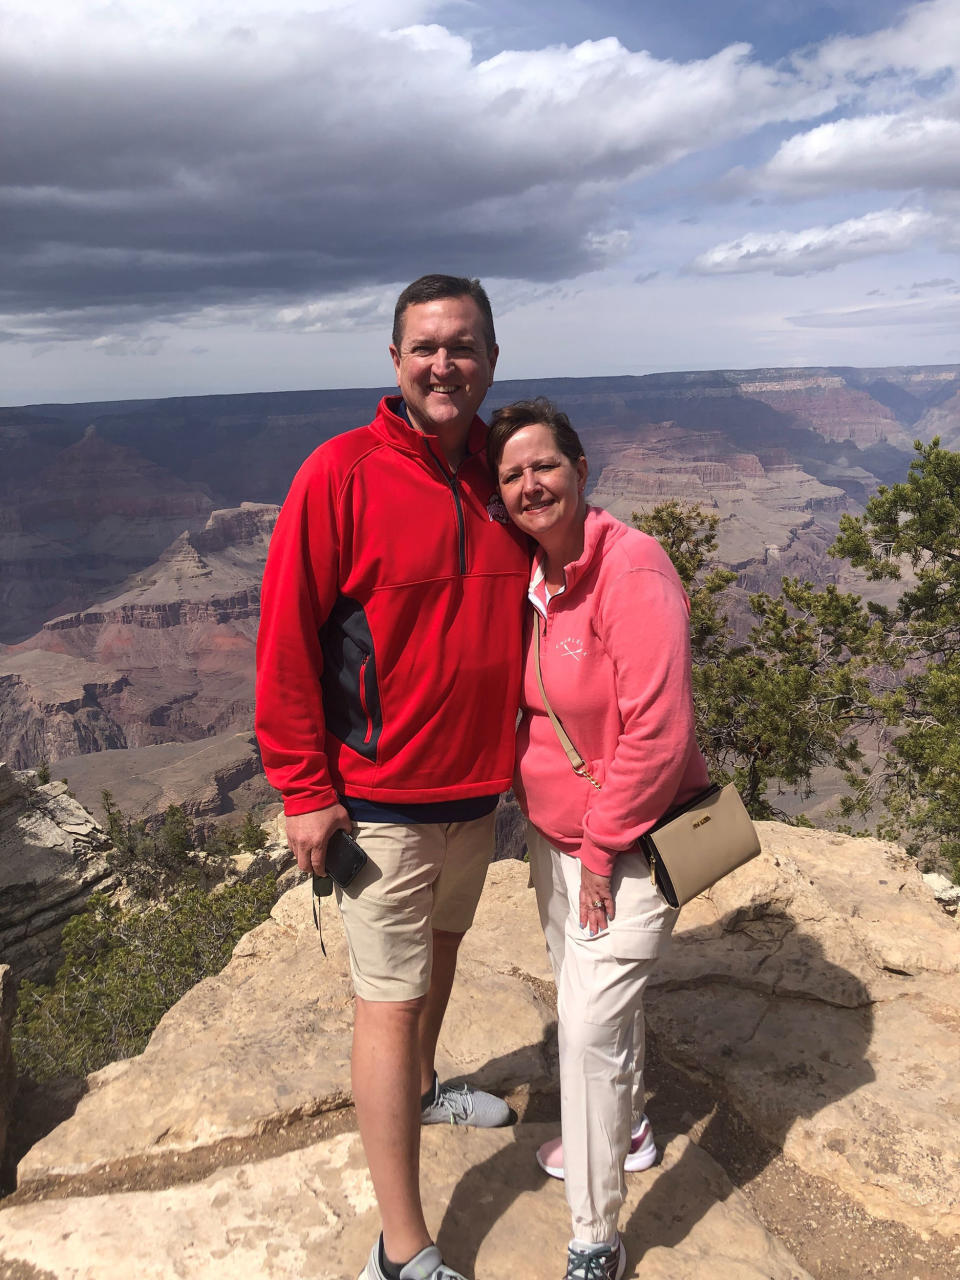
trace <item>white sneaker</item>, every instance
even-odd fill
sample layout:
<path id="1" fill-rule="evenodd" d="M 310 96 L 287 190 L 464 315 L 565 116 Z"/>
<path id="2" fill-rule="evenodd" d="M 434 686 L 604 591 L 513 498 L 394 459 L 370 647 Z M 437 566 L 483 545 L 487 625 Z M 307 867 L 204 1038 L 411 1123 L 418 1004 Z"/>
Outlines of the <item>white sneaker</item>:
<path id="1" fill-rule="evenodd" d="M 502 1127 L 511 1123 L 515 1118 L 508 1104 L 502 1099 L 489 1093 L 463 1085 L 459 1087 L 440 1083 L 435 1072 L 433 1098 L 421 1108 L 421 1124 L 445 1124 L 489 1128 Z"/>
<path id="2" fill-rule="evenodd" d="M 657 1161 L 657 1151 L 649 1119 L 644 1115 L 631 1132 L 631 1142 L 623 1164 L 625 1172 L 636 1172 L 648 1169 Z M 564 1176 L 562 1138 L 558 1137 L 543 1144 L 536 1153 L 537 1162 L 542 1170 L 550 1176 L 562 1180 Z"/>
<path id="3" fill-rule="evenodd" d="M 435 1244 L 429 1244 L 401 1269 L 401 1280 L 466 1280 L 460 1273 L 455 1271 L 444 1264 L 439 1250 Z M 372 1249 L 367 1265 L 357 1280 L 386 1280 L 380 1261 L 380 1237 Z"/>

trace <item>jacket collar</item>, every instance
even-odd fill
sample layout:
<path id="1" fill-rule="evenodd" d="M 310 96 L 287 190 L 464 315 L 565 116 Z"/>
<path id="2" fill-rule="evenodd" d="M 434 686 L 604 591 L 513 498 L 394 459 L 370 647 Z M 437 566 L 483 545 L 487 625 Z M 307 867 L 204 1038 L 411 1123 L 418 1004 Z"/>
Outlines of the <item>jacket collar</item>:
<path id="1" fill-rule="evenodd" d="M 626 531 L 626 526 L 604 509 L 588 504 L 585 515 L 583 552 L 576 561 L 564 566 L 565 585 L 562 594 L 568 594 L 591 569 L 607 547 L 620 539 Z M 539 601 L 534 598 L 534 593 L 542 594 L 543 562 L 542 552 L 538 550 L 535 554 L 531 573 L 530 596 L 538 608 L 542 608 Z"/>
<path id="2" fill-rule="evenodd" d="M 428 460 L 437 458 L 446 460 L 438 436 L 419 432 L 410 423 L 406 415 L 402 396 L 392 395 L 383 398 L 380 402 L 373 426 L 393 446 Z M 468 434 L 465 459 L 483 452 L 486 444 L 487 426 L 479 416 L 475 416 Z"/>

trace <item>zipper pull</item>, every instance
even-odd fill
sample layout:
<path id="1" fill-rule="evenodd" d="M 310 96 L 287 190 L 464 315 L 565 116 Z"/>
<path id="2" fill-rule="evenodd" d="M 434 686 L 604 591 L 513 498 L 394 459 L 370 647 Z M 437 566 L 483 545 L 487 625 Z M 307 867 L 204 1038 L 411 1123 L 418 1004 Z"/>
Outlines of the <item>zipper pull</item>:
<path id="1" fill-rule="evenodd" d="M 650 874 L 650 879 L 651 883 L 655 888 L 656 884 L 656 878 L 655 874 L 656 858 L 652 852 L 649 858 Z"/>

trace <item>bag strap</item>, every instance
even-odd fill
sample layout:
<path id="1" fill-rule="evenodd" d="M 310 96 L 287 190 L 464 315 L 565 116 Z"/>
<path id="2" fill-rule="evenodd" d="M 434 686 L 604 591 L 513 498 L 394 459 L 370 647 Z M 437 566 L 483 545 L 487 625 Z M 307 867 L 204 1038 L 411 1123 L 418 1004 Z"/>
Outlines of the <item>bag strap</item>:
<path id="1" fill-rule="evenodd" d="M 586 778 L 598 791 L 602 788 L 589 772 L 584 761 L 553 710 L 547 697 L 542 678 L 540 651 L 540 616 L 538 610 L 534 608 L 535 651 L 536 671 L 539 690 L 544 707 L 573 770 L 577 775 Z"/>

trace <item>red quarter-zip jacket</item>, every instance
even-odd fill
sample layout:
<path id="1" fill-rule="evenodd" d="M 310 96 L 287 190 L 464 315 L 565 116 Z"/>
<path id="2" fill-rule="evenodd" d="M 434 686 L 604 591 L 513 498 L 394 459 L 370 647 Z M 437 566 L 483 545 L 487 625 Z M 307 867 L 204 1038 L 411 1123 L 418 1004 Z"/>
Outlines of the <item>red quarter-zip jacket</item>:
<path id="1" fill-rule="evenodd" d="M 256 728 L 268 781 L 283 794 L 286 814 L 301 814 L 331 805 L 340 793 L 383 803 L 425 803 L 495 794 L 511 786 L 520 680 L 523 612 L 529 573 L 528 543 L 507 519 L 483 455 L 486 427 L 478 417 L 471 426 L 465 460 L 452 474 L 436 437 L 418 434 L 396 411 L 399 397 L 386 397 L 372 423 L 325 442 L 306 460 L 294 479 L 273 533 L 264 576 L 258 641 Z"/>

